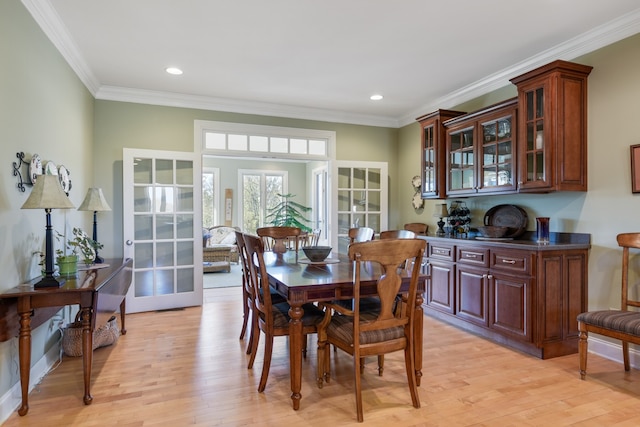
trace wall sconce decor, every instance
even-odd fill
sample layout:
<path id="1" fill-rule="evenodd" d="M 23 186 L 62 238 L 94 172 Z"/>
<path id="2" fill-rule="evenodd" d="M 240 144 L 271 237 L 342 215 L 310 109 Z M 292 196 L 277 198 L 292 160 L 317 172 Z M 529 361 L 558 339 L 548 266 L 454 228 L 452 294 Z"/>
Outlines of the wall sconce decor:
<path id="1" fill-rule="evenodd" d="M 92 239 L 96 242 L 98 242 L 97 235 L 97 211 L 112 211 L 105 198 L 101 188 L 89 188 L 84 200 L 78 209 L 80 211 L 93 211 L 93 235 Z M 98 248 L 95 248 L 96 255 L 93 263 L 103 263 L 104 259 L 98 255 Z"/>
<path id="2" fill-rule="evenodd" d="M 61 286 L 66 280 L 54 277 L 53 254 L 53 233 L 51 221 L 51 209 L 69 209 L 75 207 L 68 198 L 64 192 L 56 175 L 39 175 L 34 185 L 33 190 L 20 209 L 44 209 L 46 214 L 45 266 L 44 277 L 39 282 L 34 285 L 35 289 L 55 287 Z"/>

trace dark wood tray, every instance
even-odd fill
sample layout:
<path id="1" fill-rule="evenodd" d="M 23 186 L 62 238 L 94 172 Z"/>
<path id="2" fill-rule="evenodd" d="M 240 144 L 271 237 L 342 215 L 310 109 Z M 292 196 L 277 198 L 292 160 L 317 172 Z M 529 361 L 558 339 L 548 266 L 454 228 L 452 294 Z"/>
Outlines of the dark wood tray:
<path id="1" fill-rule="evenodd" d="M 523 234 L 526 230 L 528 219 L 527 213 L 521 208 L 515 205 L 507 204 L 495 206 L 488 210 L 484 217 L 484 225 L 501 226 L 506 226 L 510 229 L 504 237 L 509 238 L 514 238 Z"/>

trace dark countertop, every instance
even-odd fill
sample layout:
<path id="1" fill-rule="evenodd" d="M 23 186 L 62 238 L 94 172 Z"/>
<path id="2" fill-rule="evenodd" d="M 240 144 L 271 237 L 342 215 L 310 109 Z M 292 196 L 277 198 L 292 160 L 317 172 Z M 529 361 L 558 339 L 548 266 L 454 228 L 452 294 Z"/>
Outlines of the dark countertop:
<path id="1" fill-rule="evenodd" d="M 502 248 L 548 251 L 557 250 L 580 249 L 590 249 L 590 245 L 591 235 L 584 233 L 562 233 L 550 232 L 550 242 L 547 244 L 538 244 L 536 241 L 535 232 L 527 231 L 523 235 L 513 239 L 491 239 L 471 237 L 451 237 L 430 235 L 418 237 L 434 242 L 437 241 L 444 243 L 451 244 L 463 243 L 466 245 L 485 245 L 498 246 Z"/>

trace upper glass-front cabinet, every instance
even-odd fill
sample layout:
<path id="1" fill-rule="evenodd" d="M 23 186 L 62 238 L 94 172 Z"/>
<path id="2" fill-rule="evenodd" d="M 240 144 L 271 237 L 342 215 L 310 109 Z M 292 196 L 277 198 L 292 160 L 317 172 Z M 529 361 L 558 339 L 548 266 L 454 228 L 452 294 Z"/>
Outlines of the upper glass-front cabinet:
<path id="1" fill-rule="evenodd" d="M 421 117 L 417 119 L 422 127 L 421 174 L 421 187 L 422 198 L 445 198 L 446 194 L 446 169 L 445 164 L 446 160 L 445 149 L 445 130 L 443 122 L 447 120 L 464 114 L 463 112 L 446 110 L 439 110 Z"/>
<path id="2" fill-rule="evenodd" d="M 449 120 L 445 123 L 446 133 L 447 166 L 447 184 L 446 191 L 448 196 L 463 196 L 481 193 L 486 194 L 492 193 L 513 192 L 516 188 L 516 164 L 515 123 L 517 99 L 516 98 L 488 107 L 482 110 Z"/>
<path id="3" fill-rule="evenodd" d="M 587 191 L 587 79 L 593 67 L 562 61 L 555 61 L 511 80 L 518 88 L 519 110 L 519 172 L 518 190 L 522 192 L 531 191 L 539 192 L 558 191 Z"/>

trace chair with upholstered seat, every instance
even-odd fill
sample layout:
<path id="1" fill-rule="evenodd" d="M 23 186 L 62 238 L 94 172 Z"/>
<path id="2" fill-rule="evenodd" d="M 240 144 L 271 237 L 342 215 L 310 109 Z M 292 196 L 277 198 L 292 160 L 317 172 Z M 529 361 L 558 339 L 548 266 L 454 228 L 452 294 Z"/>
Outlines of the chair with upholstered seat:
<path id="1" fill-rule="evenodd" d="M 417 235 L 426 235 L 428 230 L 428 225 L 424 223 L 408 223 L 404 224 L 404 229 L 407 230 L 414 232 Z"/>
<path id="2" fill-rule="evenodd" d="M 625 371 L 630 371 L 629 354 L 629 343 L 640 345 L 640 311 L 636 311 L 640 306 L 640 300 L 629 298 L 629 262 L 631 249 L 640 249 L 640 233 L 624 233 L 617 236 L 618 245 L 623 248 L 622 253 L 621 305 L 620 310 L 601 310 L 582 313 L 577 316 L 579 335 L 579 343 L 578 343 L 581 379 L 585 379 L 587 363 L 588 333 L 593 333 L 617 339 L 622 341 L 623 362 Z"/>
<path id="3" fill-rule="evenodd" d="M 396 297 L 400 289 L 402 269 L 398 267 L 407 259 L 417 260 L 422 258 L 427 241 L 419 239 L 388 239 L 366 242 L 354 243 L 349 246 L 349 259 L 354 262 L 354 310 L 346 309 L 340 305 L 326 304 L 325 318 L 318 327 L 318 386 L 322 387 L 324 381 L 329 382 L 330 376 L 330 358 L 326 346 L 331 344 L 352 355 L 358 421 L 363 422 L 360 358 L 370 355 L 379 355 L 404 350 L 406 372 L 413 406 L 420 407 L 415 370 L 414 345 L 415 310 L 396 310 Z M 361 312 L 360 303 L 361 269 L 370 268 L 369 263 L 378 263 L 381 267 L 382 271 L 377 281 L 377 292 L 380 299 L 380 309 L 376 312 L 371 311 Z M 419 275 L 418 269 L 414 269 L 411 275 L 406 303 L 410 308 L 415 305 Z"/>
<path id="4" fill-rule="evenodd" d="M 253 314 L 256 318 L 258 329 L 264 333 L 265 339 L 263 365 L 258 391 L 261 392 L 265 389 L 271 362 L 274 336 L 289 336 L 289 323 L 290 317 L 288 313 L 290 308 L 288 302 L 273 303 L 266 265 L 264 259 L 264 249 L 261 237 L 244 234 L 244 241 L 249 269 L 249 279 L 252 283 L 254 299 Z M 322 320 L 324 315 L 323 311 L 313 304 L 306 304 L 302 306 L 304 313 L 302 319 L 302 333 L 305 335 L 317 332 L 317 324 Z M 252 345 L 248 369 L 252 368 L 257 351 L 260 333 L 257 332 L 251 341 Z"/>
<path id="5" fill-rule="evenodd" d="M 349 229 L 348 234 L 349 240 L 350 238 L 350 243 L 359 242 L 371 241 L 374 237 L 374 233 L 375 233 L 373 229 L 369 227 L 357 227 Z"/>

